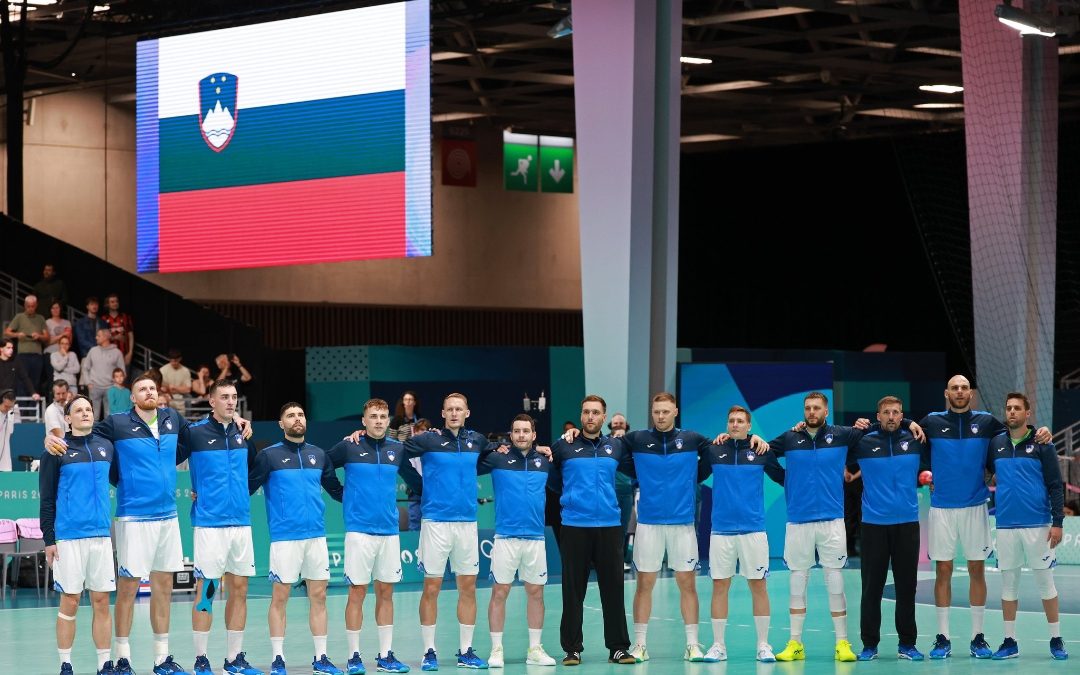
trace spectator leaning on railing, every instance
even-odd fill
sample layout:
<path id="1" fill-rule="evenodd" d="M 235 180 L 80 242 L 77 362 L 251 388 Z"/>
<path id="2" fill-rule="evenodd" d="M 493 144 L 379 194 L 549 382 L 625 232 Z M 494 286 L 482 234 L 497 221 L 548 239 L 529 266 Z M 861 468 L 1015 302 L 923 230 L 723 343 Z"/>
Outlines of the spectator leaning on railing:
<path id="1" fill-rule="evenodd" d="M 0 390 L 0 471 L 12 471 L 12 457 L 11 438 L 14 432 L 14 425 L 20 421 L 19 412 L 16 402 L 15 392 L 10 389 Z"/>
<path id="2" fill-rule="evenodd" d="M 37 313 L 38 301 L 35 295 L 27 295 L 24 301 L 24 311 L 16 314 L 4 331 L 5 336 L 18 340 L 16 358 L 24 368 L 32 386 L 30 390 L 16 389 L 19 395 L 25 396 L 37 393 L 43 370 L 44 359 L 43 354 L 43 346 L 48 343 L 48 333 L 44 317 Z"/>

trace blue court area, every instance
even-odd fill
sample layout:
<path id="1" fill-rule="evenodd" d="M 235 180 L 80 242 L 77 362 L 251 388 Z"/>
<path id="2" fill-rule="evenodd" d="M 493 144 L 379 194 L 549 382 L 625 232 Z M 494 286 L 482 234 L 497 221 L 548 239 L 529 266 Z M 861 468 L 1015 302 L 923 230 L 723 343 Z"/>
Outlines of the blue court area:
<path id="1" fill-rule="evenodd" d="M 505 637 L 506 673 L 539 673 L 568 670 L 575 675 L 620 672 L 659 675 L 682 673 L 785 675 L 930 672 L 963 675 L 969 673 L 1074 673 L 1080 660 L 1080 566 L 1060 566 L 1055 573 L 1062 606 L 1061 628 L 1067 646 L 1074 654 L 1068 662 L 1050 660 L 1045 620 L 1031 578 L 1022 579 L 1018 628 L 1021 657 L 1013 661 L 983 662 L 967 657 L 970 623 L 966 609 L 968 581 L 961 567 L 954 576 L 951 624 L 955 656 L 945 661 L 915 663 L 893 659 L 895 636 L 889 587 L 883 605 L 881 659 L 868 663 L 836 663 L 833 659 L 834 636 L 820 569 L 811 573 L 804 641 L 808 660 L 794 663 L 761 664 L 754 661 L 755 639 L 747 585 L 740 578 L 732 585 L 731 610 L 726 636 L 729 662 L 714 664 L 690 664 L 681 660 L 685 640 L 674 579 L 662 578 L 657 582 L 648 642 L 651 661 L 635 666 L 607 664 L 603 638 L 599 596 L 594 583 L 586 599 L 583 664 L 573 669 L 524 666 L 527 644 L 524 591 L 515 586 L 508 601 Z M 55 675 L 58 671 L 54 634 L 56 594 L 42 596 L 32 589 L 21 589 L 14 598 L 10 593 L 0 608 L 0 674 Z M 421 649 L 418 615 L 419 587 L 403 584 L 395 595 L 395 654 L 418 673 Z M 270 585 L 262 578 L 251 581 L 244 647 L 252 664 L 268 671 L 270 646 L 266 621 Z M 307 626 L 307 604 L 298 589 L 289 605 L 285 654 L 291 673 L 310 673 L 312 644 Z M 455 671 L 453 655 L 458 645 L 455 592 L 448 586 L 440 598 L 437 642 L 442 671 Z M 173 607 L 170 648 L 184 666 L 190 667 L 192 656 L 190 617 L 191 595 L 177 595 Z M 152 644 L 148 600 L 141 599 L 135 610 L 135 626 L 131 640 L 134 667 L 140 675 L 151 672 Z M 787 641 L 787 572 L 779 570 L 768 579 L 774 617 L 769 638 L 777 652 Z M 919 649 L 927 653 L 937 625 L 932 600 L 933 574 L 928 567 L 920 572 L 917 613 L 920 632 Z M 344 628 L 345 586 L 331 586 L 329 646 L 331 660 L 343 667 L 347 655 Z M 546 592 L 545 649 L 561 660 L 558 631 L 562 596 L 556 579 Z M 81 606 L 73 659 L 76 673 L 94 673 L 88 605 Z M 998 609 L 999 575 L 990 569 L 986 634 L 993 648 L 1001 642 L 1002 620 Z M 860 648 L 858 621 L 859 570 L 844 570 L 849 606 L 849 634 L 856 651 Z M 361 642 L 362 654 L 372 673 L 377 646 L 373 597 L 368 596 Z M 219 668 L 225 648 L 224 607 L 219 599 L 210 644 L 211 662 Z M 486 617 L 489 589 L 478 590 L 479 610 L 475 646 L 485 658 L 490 648 Z M 700 637 L 706 648 L 712 640 L 708 615 L 711 581 L 704 575 L 697 580 L 701 604 Z M 626 587 L 627 622 L 629 626 L 634 583 L 628 576 Z"/>

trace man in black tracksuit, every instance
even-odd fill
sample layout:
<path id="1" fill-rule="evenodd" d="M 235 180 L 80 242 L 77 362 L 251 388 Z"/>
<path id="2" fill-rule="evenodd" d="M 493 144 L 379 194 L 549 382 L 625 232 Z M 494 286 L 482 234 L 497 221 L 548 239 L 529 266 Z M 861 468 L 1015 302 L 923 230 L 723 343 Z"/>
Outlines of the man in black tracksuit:
<path id="1" fill-rule="evenodd" d="M 895 622 L 899 639 L 897 658 L 921 661 L 924 657 L 916 648 L 915 598 L 920 537 L 918 517 L 918 476 L 923 466 L 924 445 L 902 426 L 903 417 L 902 402 L 897 397 L 887 396 L 878 401 L 877 417 L 880 427 L 865 434 L 849 455 L 849 470 L 860 468 L 863 476 L 861 574 L 862 578 L 861 625 L 862 650 L 857 657 L 861 662 L 877 658 L 880 633 L 882 596 L 890 565 L 893 571 L 896 593 Z"/>
<path id="2" fill-rule="evenodd" d="M 630 644 L 625 615 L 622 536 L 619 507 L 615 495 L 615 471 L 633 472 L 629 453 L 620 439 L 600 435 L 606 415 L 606 404 L 600 396 L 590 395 L 583 400 L 581 413 L 582 433 L 571 443 L 561 439 L 552 446 L 553 469 L 549 485 L 560 494 L 562 528 L 560 546 L 563 580 L 563 612 L 560 630 L 562 647 L 566 654 L 562 665 L 579 666 L 583 647 L 583 602 L 587 590 L 590 565 L 596 571 L 603 612 L 605 639 L 610 662 L 632 664 L 636 661 L 628 652 Z"/>

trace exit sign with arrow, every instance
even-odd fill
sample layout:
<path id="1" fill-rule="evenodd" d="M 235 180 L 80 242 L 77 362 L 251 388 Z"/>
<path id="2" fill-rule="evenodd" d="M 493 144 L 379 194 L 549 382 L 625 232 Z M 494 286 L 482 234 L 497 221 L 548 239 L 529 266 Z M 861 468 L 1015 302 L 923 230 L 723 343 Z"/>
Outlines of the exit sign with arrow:
<path id="1" fill-rule="evenodd" d="M 574 140 L 571 138 L 541 135 L 540 140 L 540 175 L 541 191 L 555 193 L 573 193 L 573 168 Z"/>

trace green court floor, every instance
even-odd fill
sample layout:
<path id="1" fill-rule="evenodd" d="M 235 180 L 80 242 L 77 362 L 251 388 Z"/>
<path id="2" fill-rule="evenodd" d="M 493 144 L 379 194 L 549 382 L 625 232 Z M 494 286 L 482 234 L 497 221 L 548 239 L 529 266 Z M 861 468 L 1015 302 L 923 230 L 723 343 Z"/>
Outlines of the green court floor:
<path id="1" fill-rule="evenodd" d="M 651 661 L 631 667 L 606 663 L 599 598 L 594 583 L 586 599 L 583 665 L 568 671 L 574 675 L 621 672 L 656 675 L 684 673 L 777 675 L 844 674 L 860 671 L 877 675 L 918 671 L 962 675 L 969 673 L 1075 673 L 1080 659 L 1080 568 L 1058 567 L 1056 576 L 1063 603 L 1074 613 L 1061 615 L 1062 634 L 1075 656 L 1067 662 L 1049 660 L 1045 620 L 1030 578 L 1023 579 L 1018 634 L 1022 658 L 1003 662 L 981 662 L 966 656 L 970 627 L 967 609 L 957 607 L 952 610 L 951 627 L 956 656 L 944 661 L 917 663 L 894 660 L 895 633 L 892 623 L 892 600 L 883 601 L 882 658 L 872 663 L 841 664 L 833 662 L 833 631 L 820 571 L 812 571 L 804 639 L 808 660 L 796 663 L 759 664 L 754 661 L 755 642 L 749 594 L 740 578 L 732 585 L 731 610 L 726 640 L 730 661 L 718 664 L 689 664 L 681 660 L 685 640 L 674 579 L 662 577 L 657 584 L 648 643 Z M 0 606 L 0 675 L 53 675 L 58 672 L 54 633 L 56 616 L 55 595 L 41 599 L 33 589 L 23 589 Z M 507 657 L 506 673 L 542 673 L 568 669 L 524 666 L 527 640 L 524 591 L 515 587 L 509 599 L 504 643 Z M 417 619 L 418 588 L 396 592 L 395 654 L 419 673 L 421 642 Z M 290 675 L 310 673 L 312 644 L 307 626 L 307 602 L 296 590 L 289 606 L 285 653 Z M 270 647 L 266 622 L 269 586 L 253 580 L 244 647 L 252 664 L 268 671 Z M 457 648 L 456 596 L 450 586 L 441 596 L 437 640 L 443 671 L 455 672 L 453 655 Z M 152 639 L 148 603 L 142 599 L 136 607 L 135 626 L 131 640 L 134 668 L 139 675 L 151 674 Z M 190 667 L 192 660 L 190 616 L 191 596 L 173 604 L 170 648 L 183 666 Z M 787 572 L 779 571 L 768 579 L 773 607 L 772 644 L 778 652 L 787 640 Z M 343 618 L 346 596 L 338 591 L 328 597 L 330 658 L 342 667 L 347 657 Z M 73 658 L 76 674 L 94 673 L 94 653 L 90 635 L 90 608 L 81 606 Z M 544 631 L 545 649 L 561 661 L 558 634 L 561 595 L 557 582 L 546 592 L 547 622 Z M 996 574 L 988 571 L 990 594 L 986 616 L 987 639 L 994 648 L 1001 641 L 1002 621 L 995 597 L 998 588 Z M 361 647 L 369 672 L 375 672 L 374 657 L 377 648 L 373 597 L 367 599 Z M 858 652 L 858 602 L 860 583 L 858 570 L 846 570 L 850 639 Z M 219 668 L 225 654 L 224 606 L 218 603 L 210 645 L 211 662 Z M 921 651 L 928 652 L 936 627 L 934 608 L 929 604 L 917 605 Z M 478 590 L 479 614 L 475 646 L 485 658 L 490 647 L 486 619 L 487 589 Z M 707 648 L 712 639 L 707 607 L 712 585 L 707 577 L 698 578 L 702 617 L 699 636 Z M 966 605 L 967 581 L 960 572 L 954 580 L 954 603 Z M 930 598 L 932 572 L 920 572 L 920 604 Z M 629 625 L 634 581 L 626 581 L 627 620 Z"/>

